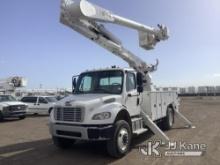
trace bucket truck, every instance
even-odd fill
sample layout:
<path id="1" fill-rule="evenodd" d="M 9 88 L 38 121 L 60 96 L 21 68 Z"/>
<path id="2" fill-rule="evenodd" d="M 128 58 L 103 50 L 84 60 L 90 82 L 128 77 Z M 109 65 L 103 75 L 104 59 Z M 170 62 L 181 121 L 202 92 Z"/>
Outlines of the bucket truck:
<path id="1" fill-rule="evenodd" d="M 56 104 L 50 116 L 50 120 L 49 124 L 50 130 L 54 144 L 59 147 L 64 148 L 71 146 L 77 140 L 86 140 L 93 141 L 102 140 L 106 141 L 107 152 L 114 157 L 121 157 L 125 155 L 129 152 L 131 142 L 133 135 L 139 135 L 150 129 L 155 134 L 166 144 L 169 142 L 169 139 L 163 131 L 157 126 L 157 122 L 162 122 L 162 126 L 166 129 L 170 129 L 173 125 L 174 121 L 174 115 L 180 118 L 189 128 L 193 124 L 188 120 L 179 112 L 178 105 L 179 105 L 177 93 L 172 91 L 158 92 L 153 90 L 150 73 L 156 70 L 158 65 L 158 60 L 155 65 L 148 64 L 137 56 L 124 48 L 120 40 L 104 27 L 104 23 L 109 23 L 121 25 L 138 31 L 139 37 L 139 46 L 147 50 L 153 49 L 158 42 L 168 39 L 168 27 L 159 24 L 157 28 L 150 27 L 114 14 L 108 10 L 93 4 L 85 0 L 62 0 L 60 22 L 106 49 L 128 63 L 131 68 L 122 68 L 114 67 L 96 70 L 82 72 L 79 76 L 73 78 L 74 91 L 72 95 L 63 99 Z"/>
<path id="2" fill-rule="evenodd" d="M 0 93 L 7 94 L 11 94 L 15 92 L 16 88 L 25 87 L 27 84 L 27 80 L 25 78 L 17 76 L 13 76 L 15 77 L 9 77 L 4 79 L 0 79 Z"/>

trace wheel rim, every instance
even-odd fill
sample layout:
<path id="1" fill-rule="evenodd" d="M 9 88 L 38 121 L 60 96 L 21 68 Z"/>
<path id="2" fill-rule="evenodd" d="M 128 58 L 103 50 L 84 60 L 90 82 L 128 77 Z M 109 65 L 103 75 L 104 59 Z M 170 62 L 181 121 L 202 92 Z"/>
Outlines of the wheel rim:
<path id="1" fill-rule="evenodd" d="M 125 152 L 128 146 L 129 139 L 127 138 L 129 138 L 128 131 L 126 128 L 122 128 L 119 132 L 118 134 L 117 143 L 120 150 L 124 152 L 124 150 Z"/>
<path id="2" fill-rule="evenodd" d="M 171 127 L 173 124 L 173 114 L 171 110 L 169 113 L 169 123 Z"/>

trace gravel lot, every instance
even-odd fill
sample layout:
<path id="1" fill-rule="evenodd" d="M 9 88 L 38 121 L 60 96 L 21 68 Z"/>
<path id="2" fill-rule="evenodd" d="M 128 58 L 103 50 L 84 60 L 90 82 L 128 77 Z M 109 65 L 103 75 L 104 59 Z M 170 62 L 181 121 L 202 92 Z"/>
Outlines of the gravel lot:
<path id="1" fill-rule="evenodd" d="M 73 148 L 66 150 L 60 150 L 53 145 L 48 132 L 48 117 L 44 116 L 28 117 L 24 120 L 8 120 L 0 123 L 0 165 L 35 165 L 42 164 L 53 165 L 76 164 L 82 165 L 101 164 L 123 164 L 127 165 L 140 164 L 160 164 L 167 165 L 173 164 L 177 165 L 181 164 L 216 165 L 220 164 L 220 106 L 220 98 L 209 97 L 207 98 L 200 98 L 182 98 L 181 102 L 180 111 L 190 120 L 191 120 L 196 127 L 195 129 L 185 129 L 183 124 L 176 120 L 175 119 L 176 124 L 172 130 L 165 132 L 172 140 L 181 141 L 185 141 L 188 143 L 204 143 L 207 145 L 207 149 L 203 156 L 199 157 L 166 157 L 158 158 L 145 156 L 140 153 L 139 146 L 144 145 L 146 140 L 152 140 L 156 138 L 156 136 L 149 132 L 138 137 L 133 140 L 133 146 L 131 151 L 128 155 L 121 159 L 116 159 L 110 158 L 107 154 L 103 143 L 91 143 L 85 142 L 76 144 Z"/>

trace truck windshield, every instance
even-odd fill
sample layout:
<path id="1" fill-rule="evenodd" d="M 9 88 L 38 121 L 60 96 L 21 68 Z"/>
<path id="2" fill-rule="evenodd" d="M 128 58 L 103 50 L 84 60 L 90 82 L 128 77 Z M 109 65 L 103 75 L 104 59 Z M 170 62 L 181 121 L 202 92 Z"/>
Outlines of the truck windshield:
<path id="1" fill-rule="evenodd" d="M 15 101 L 17 100 L 13 97 L 9 95 L 0 95 L 0 102 L 11 101 Z"/>
<path id="2" fill-rule="evenodd" d="M 76 94 L 95 93 L 104 93 L 117 94 L 121 94 L 123 85 L 123 72 L 118 70 L 116 71 L 106 71 L 90 72 L 81 74 L 78 79 L 75 91 Z"/>

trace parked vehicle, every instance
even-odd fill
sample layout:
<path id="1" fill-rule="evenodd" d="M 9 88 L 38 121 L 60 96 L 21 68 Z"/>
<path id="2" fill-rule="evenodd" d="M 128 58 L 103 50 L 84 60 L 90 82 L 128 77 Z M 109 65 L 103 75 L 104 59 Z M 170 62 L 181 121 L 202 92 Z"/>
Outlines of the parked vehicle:
<path id="1" fill-rule="evenodd" d="M 23 119 L 27 116 L 26 115 L 27 104 L 21 102 L 16 100 L 13 96 L 9 95 L 0 95 L 0 121 L 1 121 L 6 118 L 18 117 L 19 119 Z"/>
<path id="2" fill-rule="evenodd" d="M 139 31 L 140 46 L 145 49 L 152 49 L 159 41 L 168 39 L 168 28 L 160 24 L 158 28 L 152 28 L 114 14 L 110 11 L 104 9 L 85 0 L 62 0 L 61 11 L 61 22 L 101 46 L 105 48 L 127 62 L 131 68 L 119 68 L 115 67 L 90 71 L 82 72 L 77 79 L 77 75 L 73 77 L 73 94 L 59 101 L 54 107 L 53 113 L 50 114 L 50 131 L 54 144 L 59 147 L 64 148 L 71 146 L 77 140 L 105 140 L 107 145 L 107 150 L 110 155 L 118 158 L 124 156 L 129 152 L 133 135 L 139 135 L 145 132 L 149 129 L 158 136 L 167 145 L 170 140 L 156 124 L 158 122 L 162 122 L 162 126 L 166 129 L 170 129 L 173 125 L 174 121 L 174 114 L 187 124 L 190 128 L 193 124 L 185 118 L 179 111 L 178 107 L 179 105 L 177 91 L 170 91 L 156 92 L 153 87 L 151 79 L 150 72 L 156 71 L 158 64 L 158 60 L 156 65 L 150 65 L 132 53 L 123 46 L 119 39 L 112 34 L 104 27 L 103 23 L 110 22 L 132 28 Z"/>
<path id="3" fill-rule="evenodd" d="M 21 101 L 27 104 L 28 104 L 27 114 L 41 114 L 43 115 L 50 114 L 50 113 L 52 110 L 54 105 L 57 101 L 56 97 L 52 96 L 26 96 L 22 98 Z"/>

